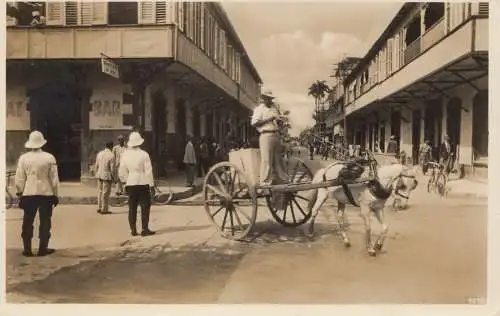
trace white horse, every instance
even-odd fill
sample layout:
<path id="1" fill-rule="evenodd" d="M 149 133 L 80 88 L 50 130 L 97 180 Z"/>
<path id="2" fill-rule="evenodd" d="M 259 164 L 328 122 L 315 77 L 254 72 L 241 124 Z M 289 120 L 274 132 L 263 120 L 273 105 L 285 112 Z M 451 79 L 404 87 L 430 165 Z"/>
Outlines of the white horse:
<path id="1" fill-rule="evenodd" d="M 345 210 L 346 204 L 356 205 L 364 224 L 365 232 L 365 240 L 367 251 L 371 256 L 375 256 L 377 251 L 381 250 L 389 228 L 384 219 L 384 207 L 389 197 L 393 194 L 405 199 L 409 199 L 409 194 L 417 187 L 418 182 L 415 178 L 415 172 L 413 168 L 409 168 L 400 164 L 394 164 L 385 166 L 376 167 L 376 175 L 373 180 L 369 182 L 315 189 L 313 195 L 309 203 L 309 208 L 312 212 L 312 216 L 309 229 L 309 236 L 313 235 L 315 220 L 323 203 L 330 197 L 336 200 L 338 204 L 337 213 L 337 222 L 339 226 L 339 232 L 345 246 L 350 247 L 350 241 L 345 229 Z M 329 180 L 338 179 L 340 170 L 345 167 L 345 163 L 335 163 L 327 167 L 319 170 L 318 169 L 311 183 L 320 183 Z M 371 226 L 370 217 L 371 213 L 375 216 L 382 227 L 382 231 L 373 245 L 371 241 Z M 368 166 L 361 177 L 361 179 L 368 170 Z"/>

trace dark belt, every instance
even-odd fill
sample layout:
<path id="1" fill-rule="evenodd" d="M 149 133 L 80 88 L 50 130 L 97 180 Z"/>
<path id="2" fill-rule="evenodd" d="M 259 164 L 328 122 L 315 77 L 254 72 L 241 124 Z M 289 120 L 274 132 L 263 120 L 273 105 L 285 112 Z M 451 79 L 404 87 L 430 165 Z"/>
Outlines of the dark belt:
<path id="1" fill-rule="evenodd" d="M 261 134 L 271 134 L 279 132 L 276 130 L 274 131 L 263 131 L 259 133 Z"/>

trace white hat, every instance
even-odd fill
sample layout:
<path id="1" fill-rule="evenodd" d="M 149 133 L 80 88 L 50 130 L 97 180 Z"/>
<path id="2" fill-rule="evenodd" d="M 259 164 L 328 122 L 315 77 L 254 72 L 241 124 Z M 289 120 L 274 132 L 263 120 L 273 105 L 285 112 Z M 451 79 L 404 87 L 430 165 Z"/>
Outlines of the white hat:
<path id="1" fill-rule="evenodd" d="M 141 145 L 142 143 L 143 145 L 144 140 L 138 132 L 133 132 L 129 135 L 129 139 L 127 145 L 129 147 L 136 147 Z"/>
<path id="2" fill-rule="evenodd" d="M 268 90 L 264 90 L 261 94 L 261 99 L 262 97 L 267 98 L 275 99 L 273 98 L 275 98 L 272 92 L 273 91 Z"/>
<path id="3" fill-rule="evenodd" d="M 42 133 L 38 131 L 34 131 L 30 133 L 28 140 L 25 144 L 25 148 L 30 149 L 38 149 L 44 146 L 47 142 L 44 137 Z"/>

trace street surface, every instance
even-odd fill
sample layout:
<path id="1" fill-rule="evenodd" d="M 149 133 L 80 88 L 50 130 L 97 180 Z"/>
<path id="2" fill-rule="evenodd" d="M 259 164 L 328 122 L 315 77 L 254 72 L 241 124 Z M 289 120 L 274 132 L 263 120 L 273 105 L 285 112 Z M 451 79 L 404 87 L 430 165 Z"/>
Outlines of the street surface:
<path id="1" fill-rule="evenodd" d="M 22 213 L 19 209 L 6 210 L 7 281 L 7 302 L 96 303 L 279 303 L 283 304 L 430 303 L 484 303 L 486 289 L 487 200 L 443 199 L 426 193 L 422 184 L 412 197 L 409 210 L 396 213 L 388 208 L 386 215 L 390 228 L 384 251 L 375 258 L 367 256 L 362 243 L 363 233 L 361 222 L 354 208 L 348 208 L 348 218 L 352 247 L 346 250 L 336 236 L 333 214 L 326 212 L 319 216 L 314 240 L 307 239 L 302 231 L 308 225 L 295 229 L 283 228 L 272 220 L 265 206 L 259 207 L 258 223 L 253 241 L 249 243 L 230 242 L 219 237 L 201 206 L 180 206 L 152 207 L 151 228 L 158 234 L 147 238 L 129 236 L 126 208 L 115 208 L 112 216 L 98 216 L 93 206 L 60 206 L 55 209 L 51 245 L 58 250 L 53 256 L 39 258 L 24 258 L 21 254 L 20 232 Z"/>

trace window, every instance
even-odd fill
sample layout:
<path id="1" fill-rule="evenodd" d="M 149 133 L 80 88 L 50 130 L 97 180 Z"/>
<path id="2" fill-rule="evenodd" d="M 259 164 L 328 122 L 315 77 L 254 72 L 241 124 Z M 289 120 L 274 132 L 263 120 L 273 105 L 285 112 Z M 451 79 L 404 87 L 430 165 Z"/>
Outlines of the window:
<path id="1" fill-rule="evenodd" d="M 108 4 L 108 21 L 109 25 L 131 25 L 138 24 L 138 2 L 114 2 L 110 1 Z"/>
<path id="2" fill-rule="evenodd" d="M 204 3 L 200 3 L 200 46 L 202 50 L 205 50 L 206 37 L 206 33 L 205 28 L 206 30 L 205 12 Z"/>
<path id="3" fill-rule="evenodd" d="M 219 47 L 220 49 L 219 42 L 219 29 L 217 24 L 215 22 L 214 25 L 214 53 L 213 57 L 216 62 L 219 60 Z"/>
<path id="4" fill-rule="evenodd" d="M 226 66 L 226 40 L 225 31 L 221 29 L 220 32 L 220 39 L 219 58 L 219 64 L 224 70 Z"/>

